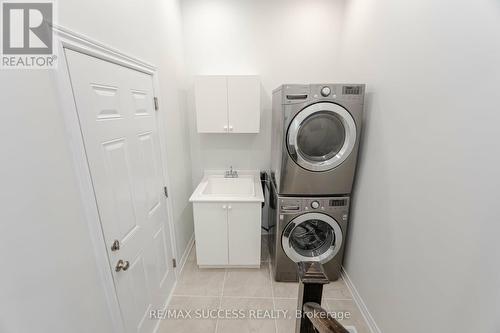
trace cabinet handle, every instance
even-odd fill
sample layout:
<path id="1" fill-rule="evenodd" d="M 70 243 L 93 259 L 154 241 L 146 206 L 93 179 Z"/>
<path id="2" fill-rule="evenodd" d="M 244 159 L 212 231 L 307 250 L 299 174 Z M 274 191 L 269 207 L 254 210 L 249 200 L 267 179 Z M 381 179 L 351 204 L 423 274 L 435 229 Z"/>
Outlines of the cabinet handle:
<path id="1" fill-rule="evenodd" d="M 229 127 L 229 131 L 233 131 L 233 126 L 230 125 Z"/>
<path id="2" fill-rule="evenodd" d="M 224 131 L 228 131 L 228 126 L 227 125 L 223 127 Z"/>
<path id="3" fill-rule="evenodd" d="M 232 209 L 231 205 L 229 205 L 228 208 L 230 211 Z"/>
<path id="4" fill-rule="evenodd" d="M 226 205 L 223 205 L 222 208 L 225 209 L 226 209 Z"/>

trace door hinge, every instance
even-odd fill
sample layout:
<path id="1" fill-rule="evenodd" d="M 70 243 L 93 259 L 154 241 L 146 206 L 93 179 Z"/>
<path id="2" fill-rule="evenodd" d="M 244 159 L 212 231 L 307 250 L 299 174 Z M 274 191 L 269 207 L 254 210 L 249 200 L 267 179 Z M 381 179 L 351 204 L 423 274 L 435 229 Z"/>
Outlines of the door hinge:
<path id="1" fill-rule="evenodd" d="M 154 97 L 154 105 L 155 111 L 158 111 L 159 109 L 159 105 L 158 98 L 156 97 Z"/>
<path id="2" fill-rule="evenodd" d="M 168 190 L 166 186 L 164 186 L 164 194 L 167 199 L 168 197 Z"/>
<path id="3" fill-rule="evenodd" d="M 177 263 L 175 258 L 172 259 L 172 264 L 173 268 L 176 268 L 177 267 Z"/>

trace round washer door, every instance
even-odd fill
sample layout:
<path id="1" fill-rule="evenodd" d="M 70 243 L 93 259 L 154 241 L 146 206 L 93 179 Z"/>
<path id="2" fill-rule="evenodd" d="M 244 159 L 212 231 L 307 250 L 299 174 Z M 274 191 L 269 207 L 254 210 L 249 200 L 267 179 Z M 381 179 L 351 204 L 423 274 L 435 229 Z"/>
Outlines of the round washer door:
<path id="1" fill-rule="evenodd" d="M 331 217 L 325 214 L 319 213 L 305 213 L 295 218 L 287 224 L 282 235 L 282 246 L 284 251 L 290 259 L 295 262 L 306 261 L 318 261 L 322 263 L 326 263 L 336 255 L 341 248 L 343 239 L 341 229 L 338 223 Z"/>
<path id="2" fill-rule="evenodd" d="M 353 149 L 356 141 L 356 127 L 354 119 L 346 109 L 337 104 L 326 102 L 320 102 L 309 106 L 300 111 L 291 122 L 288 129 L 287 140 L 288 151 L 292 159 L 300 166 L 307 170 L 317 172 L 330 170 L 341 164 L 349 156 Z"/>

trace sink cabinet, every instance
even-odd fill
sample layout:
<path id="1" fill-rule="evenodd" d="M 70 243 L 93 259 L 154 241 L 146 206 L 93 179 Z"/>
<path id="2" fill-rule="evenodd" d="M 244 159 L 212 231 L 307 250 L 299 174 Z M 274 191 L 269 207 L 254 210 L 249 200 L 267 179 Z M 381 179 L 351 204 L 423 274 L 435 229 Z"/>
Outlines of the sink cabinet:
<path id="1" fill-rule="evenodd" d="M 193 203 L 193 212 L 194 216 L 197 264 L 201 266 L 228 265 L 228 213 L 227 204 L 217 203 Z"/>
<path id="2" fill-rule="evenodd" d="M 229 266 L 250 267 L 260 267 L 261 217 L 261 202 L 194 202 L 193 206 L 196 244 L 197 262 L 200 267 L 225 267 Z"/>

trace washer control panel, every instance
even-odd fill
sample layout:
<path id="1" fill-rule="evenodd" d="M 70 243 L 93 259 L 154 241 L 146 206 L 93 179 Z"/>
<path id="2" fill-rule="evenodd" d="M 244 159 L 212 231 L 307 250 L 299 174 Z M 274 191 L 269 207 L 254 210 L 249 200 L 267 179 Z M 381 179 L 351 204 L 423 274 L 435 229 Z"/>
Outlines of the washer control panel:
<path id="1" fill-rule="evenodd" d="M 333 100 L 337 99 L 338 92 L 340 91 L 342 86 L 337 84 L 313 84 L 310 86 L 311 96 L 314 99 L 324 99 Z"/>
<path id="2" fill-rule="evenodd" d="M 329 197 L 327 198 L 280 198 L 279 203 L 279 209 L 281 214 L 296 214 L 306 212 L 323 211 L 327 212 L 335 211 L 344 210 L 348 211 L 349 207 L 350 197 Z"/>
<path id="3" fill-rule="evenodd" d="M 325 86 L 323 87 L 322 87 L 320 92 L 323 97 L 328 97 L 330 95 L 331 91 L 330 87 L 326 86 Z"/>

